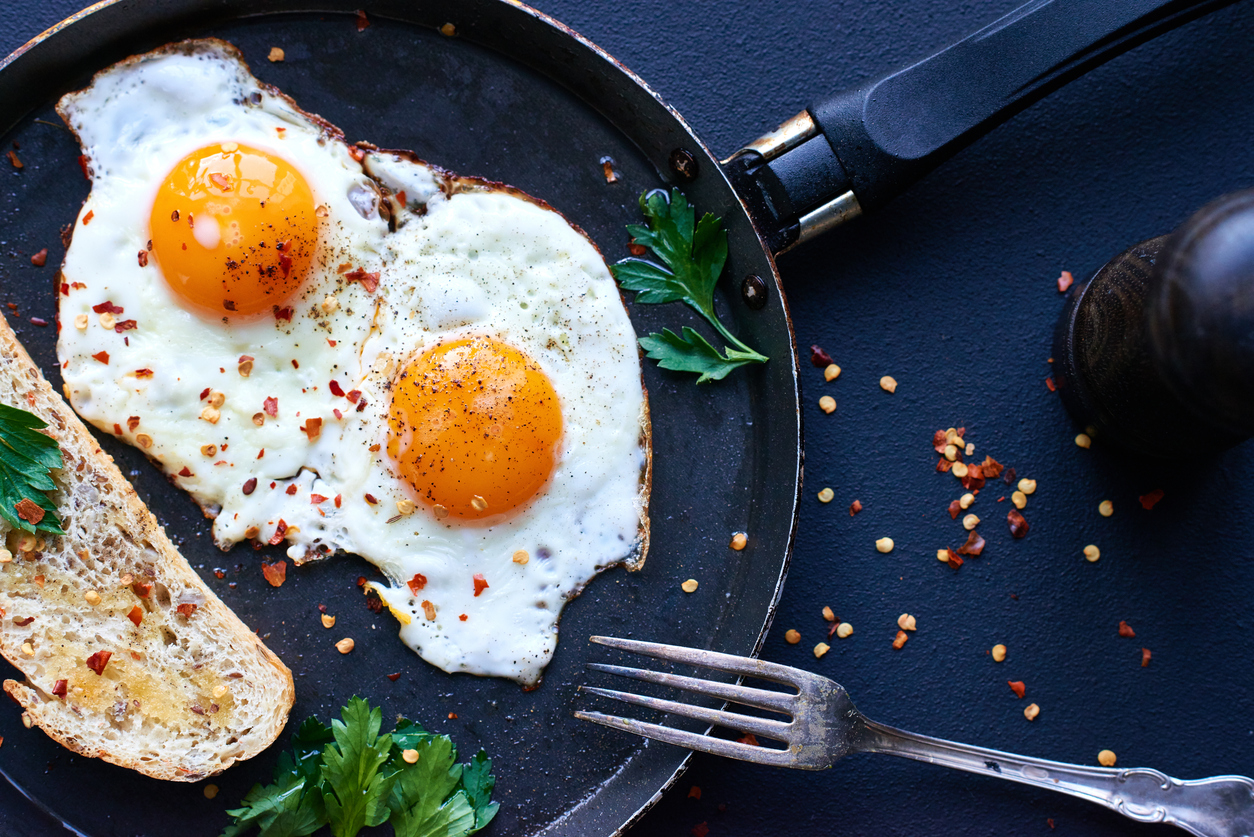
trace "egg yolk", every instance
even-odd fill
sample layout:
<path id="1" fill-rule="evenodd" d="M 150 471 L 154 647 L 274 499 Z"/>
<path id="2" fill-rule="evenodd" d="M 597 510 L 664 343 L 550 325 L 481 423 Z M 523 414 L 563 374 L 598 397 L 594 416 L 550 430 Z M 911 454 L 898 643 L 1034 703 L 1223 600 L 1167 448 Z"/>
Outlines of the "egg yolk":
<path id="1" fill-rule="evenodd" d="M 508 513 L 524 504 L 538 493 L 552 474 L 563 424 L 559 400 L 550 380 L 535 362 L 512 346 L 490 338 L 474 338 L 445 343 L 428 350 L 405 367 L 394 386 L 389 414 L 388 451 L 401 475 L 440 519 L 446 515 L 471 520 Z"/>
<path id="2" fill-rule="evenodd" d="M 270 153 L 230 142 L 203 147 L 182 159 L 161 183 L 151 211 L 150 228 L 153 255 L 166 282 L 187 308 L 210 316 L 247 317 L 280 308 L 299 290 L 307 274 L 318 240 L 318 220 L 312 191 L 303 175 L 285 160 Z"/>

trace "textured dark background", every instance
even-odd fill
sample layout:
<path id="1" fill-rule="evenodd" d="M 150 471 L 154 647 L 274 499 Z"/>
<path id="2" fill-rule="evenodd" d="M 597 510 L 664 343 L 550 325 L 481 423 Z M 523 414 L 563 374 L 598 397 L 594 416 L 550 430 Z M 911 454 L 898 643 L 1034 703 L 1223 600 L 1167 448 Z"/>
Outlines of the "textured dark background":
<path id="1" fill-rule="evenodd" d="M 764 657 L 825 673 L 843 683 L 868 716 L 921 732 L 1057 759 L 1095 764 L 1098 749 L 1115 749 L 1122 765 L 1150 765 L 1182 778 L 1254 771 L 1254 635 L 1250 634 L 1254 568 L 1248 537 L 1254 491 L 1254 449 L 1246 445 L 1216 458 L 1169 468 L 1128 462 L 1098 443 L 1087 452 L 1072 445 L 1075 429 L 1045 384 L 1052 327 L 1062 303 L 1053 283 L 1061 268 L 1085 278 L 1130 243 L 1168 231 L 1211 197 L 1254 184 L 1254 4 L 1247 1 L 1188 25 L 1110 63 L 1023 114 L 947 164 L 888 209 L 780 259 L 800 344 L 822 344 L 846 371 L 834 384 L 809 369 L 804 378 L 807 482 L 793 567 Z M 723 155 L 825 94 L 924 55 L 997 17 L 1017 4 L 889 0 L 757 3 L 576 0 L 542 0 L 536 5 L 591 38 L 649 81 Z M 630 835 L 684 835 L 704 821 L 713 835 L 1051 834 L 1079 835 L 1167 833 L 1065 797 L 885 757 L 856 757 L 821 775 L 786 772 L 697 757 L 690 770 Z M 1025 512 L 1033 531 L 1023 542 L 1010 540 L 993 484 L 975 504 L 989 547 L 955 574 L 934 560 L 936 548 L 961 543 L 963 532 L 944 509 L 960 493 L 953 479 L 933 473 L 932 431 L 964 424 L 979 454 L 990 454 L 1040 483 Z M 0 6 L 0 52 L 6 52 L 78 8 L 79 0 L 5 0 Z M 9 788 L 0 786 L 0 834 L 51 833 Z M 823 604 L 857 629 L 819 662 L 808 650 L 824 635 Z M 1005 680 L 1022 679 L 1043 712 L 1029 724 Z M 900 612 L 916 614 L 920 628 L 900 652 L 890 647 Z M 1167 496 L 1152 512 L 1140 509 L 1136 497 L 1157 487 Z M 1008 661 L 996 666 L 985 652 L 998 641 L 1011 648 Z M 841 406 L 830 417 L 817 410 L 818 396 L 831 393 Z M 872 542 L 887 534 L 898 544 L 890 556 L 876 553 Z M 1096 565 L 1079 556 L 1087 542 L 1103 548 Z M 895 396 L 875 383 L 885 373 L 900 381 Z M 1135 641 L 1116 636 L 1121 618 L 1138 630 Z M 813 497 L 825 485 L 837 499 L 823 507 Z M 1115 502 L 1114 518 L 1097 516 L 1101 499 Z M 866 510 L 852 520 L 844 509 L 856 497 Z M 1142 645 L 1154 651 L 1150 668 L 1139 667 Z M 783 642 L 789 627 L 803 633 L 799 646 Z M 1188 454 L 1190 438 L 1162 440 Z"/>

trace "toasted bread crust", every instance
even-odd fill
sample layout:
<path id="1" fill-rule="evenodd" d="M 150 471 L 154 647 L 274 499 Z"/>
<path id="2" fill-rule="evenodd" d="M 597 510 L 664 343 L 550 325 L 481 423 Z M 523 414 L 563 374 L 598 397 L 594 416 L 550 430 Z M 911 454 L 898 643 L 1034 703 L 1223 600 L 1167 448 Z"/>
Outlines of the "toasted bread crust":
<path id="1" fill-rule="evenodd" d="M 34 550 L 22 551 L 22 534 L 0 521 L 13 560 L 0 564 L 0 653 L 26 676 L 25 682 L 6 680 L 3 687 L 25 710 L 26 718 L 68 749 L 161 779 L 193 782 L 265 750 L 284 727 L 295 695 L 291 672 L 195 574 L 110 458 L 41 374 L 6 322 L 0 317 L 0 402 L 34 413 L 48 423 L 47 433 L 60 442 L 65 468 L 52 474 L 59 489 L 53 495 L 66 536 L 41 536 Z M 99 675 L 87 663 L 87 658 L 100 650 L 113 654 Z M 54 694 L 60 680 L 66 681 L 64 697 Z M 127 616 L 138 607 L 139 625 Z"/>

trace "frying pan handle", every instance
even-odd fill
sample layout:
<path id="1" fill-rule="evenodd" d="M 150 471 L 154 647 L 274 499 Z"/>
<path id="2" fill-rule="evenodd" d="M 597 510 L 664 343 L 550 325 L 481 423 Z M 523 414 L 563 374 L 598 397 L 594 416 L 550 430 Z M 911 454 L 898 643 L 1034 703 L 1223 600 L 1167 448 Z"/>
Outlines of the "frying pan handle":
<path id="1" fill-rule="evenodd" d="M 923 61 L 814 105 L 773 132 L 743 148 L 725 163 L 727 173 L 753 213 L 774 252 L 780 252 L 891 200 L 938 165 L 1006 120 L 1088 70 L 1157 35 L 1230 3 L 1234 0 L 1032 0 L 988 26 Z"/>

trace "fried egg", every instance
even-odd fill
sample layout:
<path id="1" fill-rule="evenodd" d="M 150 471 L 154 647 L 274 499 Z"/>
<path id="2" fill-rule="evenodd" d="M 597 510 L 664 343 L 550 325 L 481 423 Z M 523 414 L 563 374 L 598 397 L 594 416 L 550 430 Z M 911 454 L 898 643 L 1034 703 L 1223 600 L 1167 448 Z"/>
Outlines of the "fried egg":
<path id="1" fill-rule="evenodd" d="M 619 563 L 638 569 L 647 549 L 648 415 L 635 336 L 614 281 L 595 246 L 555 210 L 508 187 L 450 174 L 404 153 L 349 147 L 338 130 L 252 77 L 237 50 L 218 40 L 179 43 L 114 65 L 60 103 L 61 114 L 80 139 L 92 182 L 63 265 L 58 351 L 68 399 L 84 419 L 140 448 L 213 517 L 214 542 L 225 549 L 242 540 L 284 544 L 297 564 L 346 550 L 372 561 L 388 580 L 371 585 L 399 620 L 401 640 L 438 667 L 535 683 L 555 650 L 560 609 L 600 570 Z"/>

